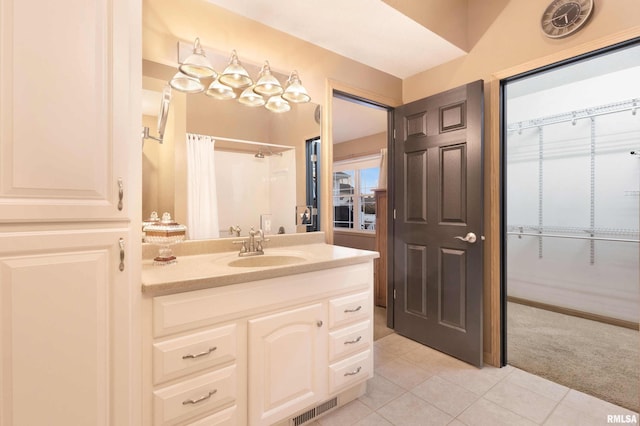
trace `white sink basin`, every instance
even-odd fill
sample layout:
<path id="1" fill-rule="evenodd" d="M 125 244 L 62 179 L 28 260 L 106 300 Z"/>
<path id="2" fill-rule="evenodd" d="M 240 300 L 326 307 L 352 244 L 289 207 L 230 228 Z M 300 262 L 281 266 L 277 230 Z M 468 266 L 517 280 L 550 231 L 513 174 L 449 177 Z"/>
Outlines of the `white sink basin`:
<path id="1" fill-rule="evenodd" d="M 241 257 L 228 263 L 228 266 L 235 267 L 267 267 L 291 265 L 303 262 L 307 259 L 302 257 L 291 255 L 270 255 L 266 254 L 264 255 L 260 255 L 245 257 Z"/>

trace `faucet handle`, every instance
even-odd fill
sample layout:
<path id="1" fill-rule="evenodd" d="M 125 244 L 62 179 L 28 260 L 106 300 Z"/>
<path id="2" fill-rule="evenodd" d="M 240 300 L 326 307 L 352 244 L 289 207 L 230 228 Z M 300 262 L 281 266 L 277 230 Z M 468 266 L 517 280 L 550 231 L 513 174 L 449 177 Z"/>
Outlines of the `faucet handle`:
<path id="1" fill-rule="evenodd" d="M 247 252 L 247 247 L 246 245 L 247 241 L 245 240 L 238 240 L 231 242 L 234 244 L 242 244 L 242 246 L 240 250 L 240 253 L 244 253 Z"/>
<path id="2" fill-rule="evenodd" d="M 259 241 L 257 241 L 257 250 L 262 252 L 263 250 L 263 243 L 266 242 L 270 241 L 270 239 L 264 237 L 264 231 L 261 229 L 260 229 L 255 233 L 258 234 L 260 237 Z"/>

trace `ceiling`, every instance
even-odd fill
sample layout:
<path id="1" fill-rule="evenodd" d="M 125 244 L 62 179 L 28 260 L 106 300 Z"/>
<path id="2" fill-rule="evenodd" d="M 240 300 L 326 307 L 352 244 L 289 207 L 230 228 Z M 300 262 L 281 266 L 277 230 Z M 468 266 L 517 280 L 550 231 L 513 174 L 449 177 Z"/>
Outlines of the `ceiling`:
<path id="1" fill-rule="evenodd" d="M 464 51 L 387 4 L 381 0 L 277 0 L 207 0 L 211 3 L 283 32 L 402 79 L 462 56 Z M 428 54 L 416 54 L 416 52 L 428 52 Z"/>
<path id="2" fill-rule="evenodd" d="M 387 111 L 379 108 L 369 107 L 335 97 L 334 96 L 332 104 L 332 113 L 333 143 L 340 143 L 387 131 Z"/>
<path id="3" fill-rule="evenodd" d="M 399 78 L 405 78 L 464 55 L 464 51 L 380 0 L 278 0 L 276 8 L 272 0 L 208 0 L 209 2 L 235 13 L 291 35 Z M 333 142 L 339 143 L 387 131 L 387 111 L 368 107 L 334 97 L 332 108 Z M 414 52 L 430 52 L 420 56 Z"/>

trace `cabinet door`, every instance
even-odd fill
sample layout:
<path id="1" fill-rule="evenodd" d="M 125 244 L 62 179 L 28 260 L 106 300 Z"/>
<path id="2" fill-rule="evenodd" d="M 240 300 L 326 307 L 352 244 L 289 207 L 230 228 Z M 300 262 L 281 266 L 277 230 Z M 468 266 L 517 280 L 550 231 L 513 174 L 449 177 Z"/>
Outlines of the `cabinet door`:
<path id="1" fill-rule="evenodd" d="M 270 425 L 326 397 L 327 389 L 328 350 L 327 345 L 328 337 L 326 321 L 326 305 L 319 303 L 274 314 L 249 321 L 248 329 L 249 333 L 249 416 L 251 425 Z"/>
<path id="2" fill-rule="evenodd" d="M 137 395 L 130 385 L 131 354 L 135 352 L 136 336 L 131 327 L 135 292 L 128 284 L 130 271 L 140 259 L 128 256 L 126 249 L 129 245 L 127 228 L 106 230 L 8 233 L 0 234 L 0 401 L 0 425 L 129 425 L 139 423 L 132 414 Z M 124 270 L 120 270 L 120 238 L 125 247 Z"/>
<path id="3" fill-rule="evenodd" d="M 130 214 L 139 215 L 130 205 L 140 196 L 132 194 L 130 188 L 137 188 L 140 177 L 141 161 L 141 77 L 140 2 L 123 0 L 52 1 L 48 0 L 0 0 L 0 222 L 46 220 L 89 220 L 99 218 L 125 218 Z"/>

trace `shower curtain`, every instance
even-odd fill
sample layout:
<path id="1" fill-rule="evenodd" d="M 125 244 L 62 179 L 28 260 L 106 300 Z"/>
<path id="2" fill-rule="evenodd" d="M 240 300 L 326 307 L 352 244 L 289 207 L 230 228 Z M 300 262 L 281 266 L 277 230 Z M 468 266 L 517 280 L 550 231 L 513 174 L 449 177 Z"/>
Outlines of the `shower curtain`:
<path id="1" fill-rule="evenodd" d="M 187 231 L 190 239 L 198 239 L 219 238 L 218 212 L 214 154 L 215 141 L 213 137 L 193 134 L 187 134 L 187 225 Z"/>

